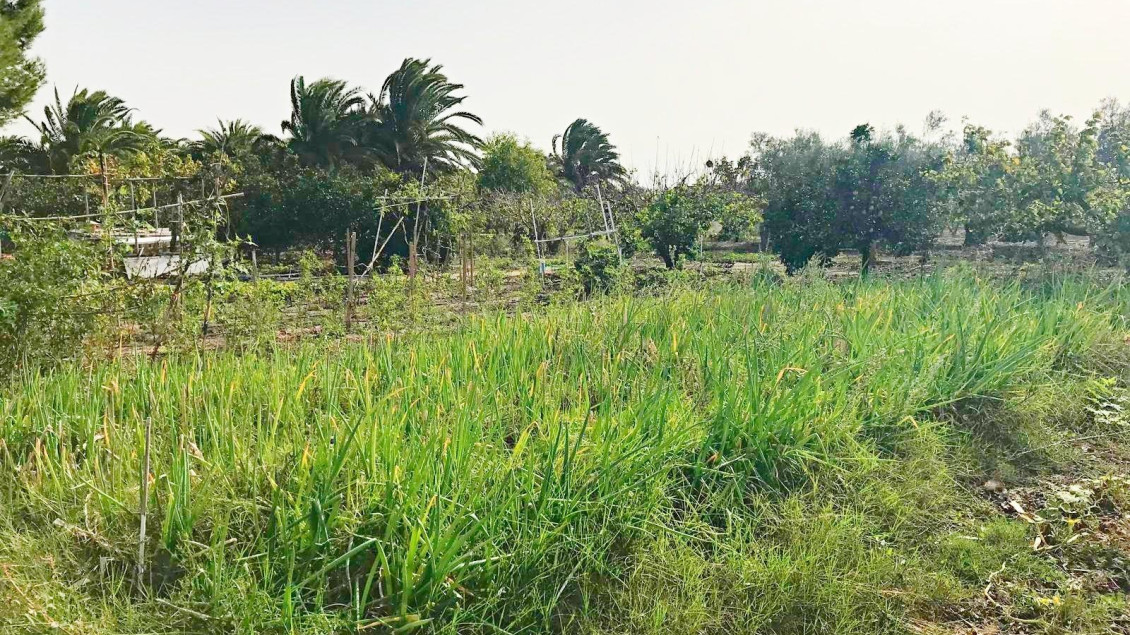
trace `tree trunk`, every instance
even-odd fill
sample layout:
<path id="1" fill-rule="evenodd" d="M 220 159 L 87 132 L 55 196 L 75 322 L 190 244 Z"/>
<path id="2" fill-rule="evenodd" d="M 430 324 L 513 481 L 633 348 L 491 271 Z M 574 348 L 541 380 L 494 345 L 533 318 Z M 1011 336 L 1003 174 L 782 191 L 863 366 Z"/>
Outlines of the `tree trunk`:
<path id="1" fill-rule="evenodd" d="M 875 249 L 875 245 L 873 241 L 868 240 L 859 245 L 859 249 L 861 260 L 861 276 L 867 276 L 870 272 L 872 266 L 877 257 Z"/>
<path id="2" fill-rule="evenodd" d="M 964 226 L 964 246 L 968 247 L 979 246 L 985 244 L 985 238 L 981 233 L 974 229 L 967 223 Z"/>

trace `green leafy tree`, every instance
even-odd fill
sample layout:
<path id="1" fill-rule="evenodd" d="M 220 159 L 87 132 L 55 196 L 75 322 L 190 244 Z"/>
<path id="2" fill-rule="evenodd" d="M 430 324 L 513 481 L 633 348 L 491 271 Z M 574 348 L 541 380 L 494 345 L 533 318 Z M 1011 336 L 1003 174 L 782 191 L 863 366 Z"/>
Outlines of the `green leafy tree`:
<path id="1" fill-rule="evenodd" d="M 34 40 L 43 30 L 43 11 L 40 0 L 1 0 L 0 5 L 0 126 L 5 125 L 20 115 L 43 83 L 46 71 L 40 59 L 28 57 L 28 52 Z"/>
<path id="2" fill-rule="evenodd" d="M 36 151 L 40 156 L 36 160 L 57 175 L 70 173 L 79 159 L 95 156 L 104 174 L 107 157 L 122 156 L 136 152 L 149 140 L 154 138 L 156 131 L 145 123 L 132 121 L 131 111 L 122 100 L 103 91 L 92 91 L 76 89 L 70 98 L 64 105 L 56 88 L 54 103 L 45 107 L 43 122 L 34 123 L 41 137 Z"/>
<path id="3" fill-rule="evenodd" d="M 1036 123 L 1026 129 L 1017 142 L 1019 164 L 1015 172 L 1018 214 L 1010 233 L 1020 238 L 1038 239 L 1048 233 L 1056 235 L 1062 242 L 1064 233 L 1089 235 L 1100 231 L 1113 221 L 1119 210 L 1119 196 L 1117 181 L 1117 167 L 1105 164 L 1100 159 L 1100 116 L 1096 114 L 1081 128 L 1076 128 L 1068 116 L 1053 116 L 1045 112 Z"/>
<path id="4" fill-rule="evenodd" d="M 1121 177 L 1130 177 L 1130 107 L 1123 107 L 1116 99 L 1107 99 L 1101 103 L 1095 114 L 1095 121 L 1098 131 L 1097 143 L 1098 141 L 1097 158 L 1103 165 L 1114 168 Z"/>
<path id="5" fill-rule="evenodd" d="M 225 121 L 218 120 L 217 127 L 199 131 L 200 139 L 192 143 L 192 151 L 199 157 L 222 155 L 230 158 L 245 157 L 255 152 L 263 149 L 263 145 L 271 143 L 273 139 L 265 134 L 262 129 L 241 119 Z"/>
<path id="6" fill-rule="evenodd" d="M 724 157 L 706 162 L 707 173 L 702 180 L 703 184 L 716 191 L 725 194 L 730 202 L 726 212 L 718 221 L 720 228 L 718 238 L 723 240 L 742 241 L 751 237 L 762 218 L 761 211 L 764 202 L 755 195 L 751 187 L 753 163 L 750 157 L 746 156 L 734 161 Z"/>
<path id="7" fill-rule="evenodd" d="M 106 276 L 99 266 L 103 254 L 90 242 L 69 240 L 59 227 L 50 226 L 31 229 L 17 228 L 11 238 L 18 248 L 18 258 L 0 260 L 0 377 L 21 368 L 51 365 L 74 355 L 104 309 L 101 303 L 108 295 L 94 292 Z"/>
<path id="8" fill-rule="evenodd" d="M 547 166 L 546 156 L 527 142 L 520 142 L 514 135 L 502 134 L 493 137 L 485 143 L 482 164 L 478 172 L 478 185 L 483 191 L 543 195 L 552 192 L 555 187 L 555 182 Z"/>
<path id="9" fill-rule="evenodd" d="M 626 178 L 627 172 L 620 163 L 620 157 L 616 148 L 609 140 L 608 134 L 584 118 L 576 120 L 568 126 L 563 134 L 554 136 L 552 144 L 553 148 L 552 162 L 560 178 L 569 183 L 577 193 L 583 192 L 588 186 L 599 183 L 618 183 Z"/>
<path id="10" fill-rule="evenodd" d="M 50 166 L 46 155 L 39 146 L 32 141 L 18 136 L 5 136 L 0 138 L 0 169 L 6 172 L 13 171 L 24 173 L 42 173 L 50 171 Z"/>
<path id="11" fill-rule="evenodd" d="M 1104 190 L 1106 197 L 1117 197 L 1112 200 L 1108 198 L 1104 203 L 1112 208 L 1115 217 L 1097 235 L 1096 245 L 1101 253 L 1108 258 L 1121 261 L 1130 268 L 1130 108 L 1124 108 L 1116 100 L 1106 100 L 1096 113 L 1096 124 L 1099 130 L 1097 157 L 1108 180 L 1108 185 Z"/>
<path id="12" fill-rule="evenodd" d="M 965 227 L 965 245 L 981 245 L 994 235 L 1015 224 L 1016 209 L 1015 173 L 1020 161 L 1013 153 L 1010 141 L 994 137 L 991 131 L 981 126 L 965 125 L 962 143 L 947 155 L 940 169 L 930 174 L 936 183 L 948 221 Z"/>
<path id="13" fill-rule="evenodd" d="M 621 257 L 616 245 L 604 239 L 597 240 L 584 240 L 578 246 L 574 267 L 577 272 L 582 286 L 586 294 L 605 293 L 613 290 L 622 279 L 625 273 L 625 268 L 621 261 Z"/>
<path id="14" fill-rule="evenodd" d="M 754 190 L 765 200 L 763 232 L 789 272 L 796 272 L 814 258 L 826 263 L 839 251 L 843 241 L 834 228 L 838 207 L 834 194 L 835 179 L 835 164 L 841 149 L 824 141 L 816 132 L 803 132 L 786 139 L 777 139 L 761 135 L 755 136 L 751 155 L 754 165 Z"/>
<path id="15" fill-rule="evenodd" d="M 449 172 L 463 166 L 478 164 L 477 150 L 482 144 L 481 139 L 463 127 L 467 123 L 482 125 L 482 120 L 476 115 L 461 108 L 467 96 L 457 94 L 465 86 L 450 82 L 439 64 L 432 64 L 430 59 L 406 58 L 400 67 L 385 79 L 379 97 L 370 96 L 364 144 L 383 165 L 399 173 L 421 174 L 426 161 L 430 172 Z"/>
<path id="16" fill-rule="evenodd" d="M 303 165 L 334 169 L 346 163 L 360 161 L 367 153 L 362 144 L 362 137 L 369 116 L 365 109 L 365 101 L 360 89 L 350 87 L 343 81 L 325 78 L 307 84 L 303 77 L 299 76 L 290 81 L 291 116 L 280 125 L 286 136 L 286 144 L 299 158 Z"/>
<path id="17" fill-rule="evenodd" d="M 277 252 L 296 247 L 340 250 L 346 229 L 358 232 L 358 253 L 370 253 L 380 225 L 383 240 L 401 219 L 414 212 L 414 207 L 402 204 L 401 183 L 397 175 L 381 170 L 361 170 L 345 164 L 334 171 L 300 165 L 297 156 L 286 155 L 281 164 L 247 162 L 238 178 L 238 188 L 245 194 L 230 205 L 236 234 L 248 236 L 259 247 Z M 406 233 L 400 229 L 390 240 L 388 253 L 406 253 Z M 386 200 L 386 193 L 394 200 Z"/>
<path id="18" fill-rule="evenodd" d="M 928 247 L 940 229 L 941 216 L 936 205 L 935 184 L 928 176 L 928 171 L 941 167 L 944 154 L 900 130 L 893 136 L 877 137 L 871 125 L 863 124 L 852 130 L 848 145 L 838 160 L 835 181 L 837 205 L 835 232 L 843 243 L 858 250 L 861 258 L 861 270 L 865 275 L 873 264 L 875 249 L 881 244 L 903 254 Z"/>
<path id="19" fill-rule="evenodd" d="M 714 191 L 702 184 L 690 185 L 681 185 L 663 192 L 647 207 L 640 213 L 640 229 L 643 236 L 668 268 L 675 268 L 682 259 L 694 259 L 695 246 L 703 232 L 707 231 L 713 223 L 724 217 L 733 210 L 732 206 L 739 205 L 743 202 L 731 193 Z"/>
<path id="20" fill-rule="evenodd" d="M 789 140 L 758 139 L 755 160 L 760 189 L 766 200 L 765 223 L 774 247 L 789 271 L 796 271 L 814 257 L 825 263 L 846 248 L 858 249 L 861 257 L 861 271 L 867 273 L 874 261 L 874 251 L 881 245 L 904 254 L 930 245 L 939 228 L 942 217 L 937 201 L 937 183 L 929 174 L 941 168 L 945 154 L 938 145 L 925 143 L 899 130 L 895 135 L 877 136 L 869 125 L 856 126 L 846 142 L 827 144 L 816 133 L 802 133 Z"/>

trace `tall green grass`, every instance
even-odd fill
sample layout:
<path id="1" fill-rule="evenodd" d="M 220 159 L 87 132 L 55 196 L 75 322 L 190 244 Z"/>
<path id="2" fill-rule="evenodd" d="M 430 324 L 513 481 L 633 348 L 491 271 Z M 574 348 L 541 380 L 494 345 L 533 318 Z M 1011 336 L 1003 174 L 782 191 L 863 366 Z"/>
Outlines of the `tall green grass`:
<path id="1" fill-rule="evenodd" d="M 322 345 L 251 354 L 217 352 L 150 362 L 127 360 L 24 376 L 0 393 L 0 556 L 0 590 L 25 600 L 0 612 L 0 623 L 33 629 L 65 616 L 90 631 L 335 632 L 339 629 L 566 630 L 568 617 L 591 606 L 593 589 L 622 585 L 642 546 L 682 531 L 682 520 L 694 515 L 720 535 L 755 522 L 762 498 L 778 496 L 892 457 L 905 434 L 957 402 L 994 397 L 1052 368 L 1070 366 L 1126 326 L 1127 290 L 1070 278 L 1034 285 L 985 283 L 967 273 L 952 272 L 916 281 L 836 285 L 816 280 L 678 291 L 658 299 L 606 299 L 531 316 L 474 317 L 450 335 L 402 336 L 372 344 Z M 134 580 L 146 421 L 152 423 L 148 547 L 142 580 Z M 32 590 L 47 588 L 67 596 L 28 614 Z"/>

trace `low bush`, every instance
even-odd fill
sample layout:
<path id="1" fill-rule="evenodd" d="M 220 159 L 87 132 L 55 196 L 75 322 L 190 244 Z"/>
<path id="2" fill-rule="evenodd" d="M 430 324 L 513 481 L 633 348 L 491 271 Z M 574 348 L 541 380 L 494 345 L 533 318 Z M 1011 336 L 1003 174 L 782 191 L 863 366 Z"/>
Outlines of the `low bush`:
<path id="1" fill-rule="evenodd" d="M 616 245 L 604 240 L 586 240 L 579 244 L 574 262 L 574 266 L 579 275 L 581 283 L 586 294 L 603 293 L 609 292 L 618 286 L 624 276 L 626 271 Z"/>

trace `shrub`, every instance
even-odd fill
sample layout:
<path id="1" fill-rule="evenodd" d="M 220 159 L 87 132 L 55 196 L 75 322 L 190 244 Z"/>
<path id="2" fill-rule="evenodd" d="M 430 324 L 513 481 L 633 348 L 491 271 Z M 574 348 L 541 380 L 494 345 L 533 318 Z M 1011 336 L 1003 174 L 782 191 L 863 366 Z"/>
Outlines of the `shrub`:
<path id="1" fill-rule="evenodd" d="M 478 173 L 478 184 L 483 190 L 522 193 L 547 194 L 557 188 L 552 174 L 548 170 L 546 157 L 528 142 L 520 141 L 513 135 L 499 134 L 486 141 L 481 169 Z"/>
<path id="2" fill-rule="evenodd" d="M 1123 212 L 1112 222 L 1110 227 L 1097 238 L 1096 245 L 1098 251 L 1103 260 L 1113 264 L 1122 264 L 1130 271 L 1130 212 Z"/>
<path id="3" fill-rule="evenodd" d="M 243 349 L 250 349 L 273 344 L 282 320 L 282 312 L 286 298 L 285 289 L 282 284 L 269 280 L 260 280 L 249 283 L 237 282 L 230 283 L 224 301 L 216 304 L 216 321 L 222 326 L 226 344 L 232 347 Z"/>
<path id="4" fill-rule="evenodd" d="M 715 198 L 690 186 L 681 186 L 664 192 L 641 213 L 641 233 L 650 243 L 658 256 L 669 269 L 674 268 L 682 258 L 693 258 L 695 244 L 701 232 L 707 229 L 717 214 Z"/>
<path id="5" fill-rule="evenodd" d="M 113 300 L 113 294 L 97 293 L 99 280 L 98 253 L 94 245 L 63 238 L 50 232 L 46 235 L 27 235 L 15 241 L 20 250 L 13 256 L 0 261 L 0 367 L 10 370 L 27 365 L 52 362 L 71 356 L 96 325 L 103 300 Z"/>
<path id="6" fill-rule="evenodd" d="M 580 243 L 574 265 L 579 275 L 586 294 L 600 293 L 607 292 L 615 288 L 623 277 L 624 271 L 620 255 L 615 245 L 605 240 L 591 240 Z"/>

